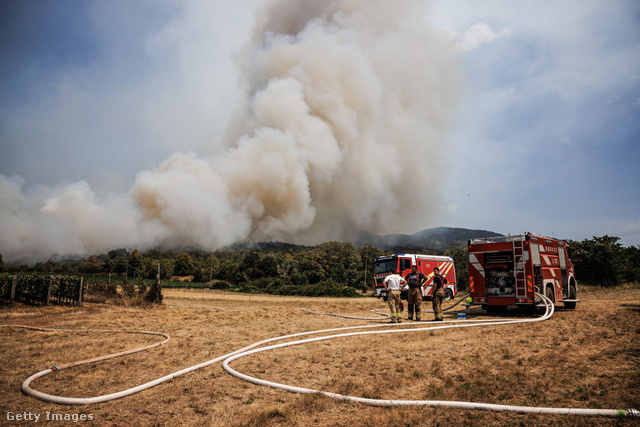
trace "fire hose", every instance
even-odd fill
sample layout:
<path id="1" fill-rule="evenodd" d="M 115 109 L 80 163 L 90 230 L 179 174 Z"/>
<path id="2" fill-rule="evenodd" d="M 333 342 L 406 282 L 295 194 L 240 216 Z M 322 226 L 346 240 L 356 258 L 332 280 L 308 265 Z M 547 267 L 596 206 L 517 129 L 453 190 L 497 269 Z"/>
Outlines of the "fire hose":
<path id="1" fill-rule="evenodd" d="M 401 324 L 365 325 L 304 332 L 267 339 L 219 357 L 175 372 L 133 388 L 105 395 L 87 398 L 76 398 L 51 395 L 30 388 L 31 382 L 48 374 L 72 367 L 122 356 L 145 350 L 165 344 L 171 339 L 167 334 L 152 332 L 89 330 L 71 330 L 85 332 L 135 333 L 163 336 L 165 340 L 151 345 L 82 361 L 57 366 L 37 373 L 26 379 L 22 385 L 22 392 L 44 401 L 68 405 L 85 405 L 113 400 L 134 394 L 195 370 L 223 361 L 223 368 L 231 375 L 248 382 L 302 394 L 317 393 L 340 400 L 351 401 L 373 406 L 438 406 L 491 411 L 507 411 L 521 413 L 581 415 L 585 416 L 640 417 L 640 412 L 634 409 L 622 410 L 608 409 L 557 408 L 520 406 L 458 401 L 371 399 L 293 386 L 264 380 L 241 373 L 230 367 L 230 363 L 240 358 L 266 351 L 314 342 L 359 335 L 420 332 L 442 329 L 501 325 L 536 322 L 548 320 L 554 312 L 554 305 L 547 297 L 540 295 L 546 305 L 545 313 L 541 317 L 535 318 L 512 320 L 497 319 L 448 321 L 445 325 L 406 328 L 420 324 L 405 325 Z M 322 333 L 329 333 L 349 330 L 382 327 L 382 330 L 349 332 L 304 339 L 256 348 L 272 342 Z M 3 325 L 39 330 L 58 331 L 63 329 L 40 328 L 18 325 Z"/>
<path id="2" fill-rule="evenodd" d="M 640 412 L 634 409 L 621 410 L 566 408 L 533 407 L 458 401 L 416 400 L 397 400 L 365 398 L 287 385 L 264 380 L 238 372 L 228 365 L 233 361 L 254 354 L 279 348 L 344 337 L 368 334 L 401 333 L 424 331 L 429 330 L 498 325 L 544 321 L 550 318 L 554 311 L 553 303 L 547 298 L 542 296 L 546 309 L 542 317 L 532 319 L 504 320 L 496 319 L 496 322 L 490 322 L 468 323 L 474 320 L 466 320 L 447 322 L 458 324 L 425 327 L 410 329 L 398 329 L 378 331 L 369 331 L 355 332 L 312 338 L 274 345 L 237 354 L 224 360 L 223 367 L 227 372 L 236 377 L 252 383 L 280 389 L 291 392 L 304 394 L 317 393 L 336 399 L 356 402 L 373 406 L 439 406 L 490 411 L 507 411 L 521 413 L 550 414 L 558 414 L 596 416 L 631 417 L 640 417 Z"/>
<path id="3" fill-rule="evenodd" d="M 365 320 L 378 320 L 378 317 L 363 317 L 343 315 L 335 313 L 324 313 L 314 312 L 306 309 L 300 308 L 296 309 L 310 314 L 331 316 L 350 319 Z M 443 312 L 451 310 L 464 301 L 465 301 L 469 294 L 467 294 L 464 296 L 454 304 L 442 310 Z M 386 317 L 390 317 L 391 316 L 385 313 L 380 313 L 378 310 L 374 309 L 371 312 L 378 315 Z M 429 310 L 422 311 L 428 313 L 433 313 L 433 311 Z"/>

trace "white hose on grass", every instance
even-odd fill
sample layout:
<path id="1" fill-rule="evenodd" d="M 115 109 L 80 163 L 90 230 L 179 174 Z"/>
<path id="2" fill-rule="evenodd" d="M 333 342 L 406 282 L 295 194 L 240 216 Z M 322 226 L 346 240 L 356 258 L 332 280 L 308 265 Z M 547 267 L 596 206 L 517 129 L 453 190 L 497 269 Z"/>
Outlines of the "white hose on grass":
<path id="1" fill-rule="evenodd" d="M 58 366 L 42 371 L 27 378 L 22 385 L 22 392 L 44 401 L 67 405 L 85 405 L 113 400 L 134 394 L 195 370 L 223 361 L 223 368 L 233 376 L 258 385 L 264 385 L 297 393 L 317 393 L 342 400 L 348 400 L 375 406 L 445 406 L 466 409 L 497 411 L 509 411 L 521 413 L 560 414 L 598 416 L 639 417 L 640 413 L 634 409 L 620 410 L 566 408 L 542 408 L 454 401 L 423 401 L 371 399 L 291 386 L 263 380 L 240 373 L 232 369 L 228 364 L 234 360 L 264 351 L 312 342 L 359 335 L 387 333 L 406 333 L 430 330 L 534 322 L 550 319 L 554 309 L 551 301 L 543 297 L 546 305 L 545 314 L 540 318 L 515 320 L 487 319 L 483 321 L 471 320 L 450 321 L 445 325 L 415 328 L 418 324 L 391 324 L 356 326 L 304 332 L 267 339 L 211 360 L 178 371 L 130 389 L 105 395 L 88 398 L 77 398 L 57 396 L 37 391 L 30 387 L 31 382 L 49 373 L 79 365 L 105 360 L 141 351 L 165 344 L 171 338 L 167 335 L 155 332 L 118 331 L 96 330 L 71 330 L 78 332 L 106 332 L 151 334 L 166 337 L 164 341 L 135 349 L 91 359 Z M 379 328 L 388 326 L 389 330 L 366 331 L 344 333 L 301 340 L 255 349 L 260 346 L 271 342 L 315 334 L 367 328 Z M 2 325 L 49 331 L 62 331 L 62 329 L 39 328 L 19 325 Z"/>
<path id="2" fill-rule="evenodd" d="M 621 410 L 565 408 L 533 407 L 457 401 L 404 400 L 372 399 L 292 386 L 264 380 L 238 372 L 228 365 L 233 361 L 251 355 L 270 350 L 313 342 L 366 334 L 401 333 L 408 333 L 429 330 L 498 325 L 544 321 L 550 318 L 554 311 L 554 304 L 547 298 L 542 295 L 546 308 L 545 314 L 541 318 L 515 320 L 447 325 L 408 329 L 399 329 L 379 331 L 367 331 L 347 333 L 313 338 L 279 344 L 243 352 L 235 355 L 224 360 L 223 367 L 228 373 L 241 379 L 258 385 L 262 385 L 280 389 L 291 392 L 305 394 L 315 393 L 341 400 L 351 401 L 374 406 L 443 406 L 464 409 L 469 409 L 491 411 L 508 411 L 521 413 L 579 415 L 590 416 L 638 417 L 640 413 L 635 409 Z M 475 322 L 466 320 L 461 322 Z"/>
<path id="3" fill-rule="evenodd" d="M 300 308 L 296 309 L 310 314 L 323 315 L 344 318 L 350 319 L 365 320 L 380 320 L 376 317 L 365 317 L 351 316 L 334 313 L 324 313 L 314 312 L 306 309 Z M 470 294 L 467 294 L 464 296 L 454 304 L 448 307 L 443 309 L 443 312 L 448 311 L 452 309 L 464 301 Z M 381 313 L 375 309 L 370 311 L 375 314 L 389 318 L 391 316 L 385 313 Z M 434 313 L 430 310 L 422 310 L 422 312 L 427 313 Z"/>
<path id="4" fill-rule="evenodd" d="M 139 332 L 141 333 L 161 335 L 167 337 L 165 341 L 148 346 L 138 348 L 118 353 L 111 354 L 92 359 L 55 366 L 32 375 L 23 382 L 22 391 L 26 394 L 37 398 L 43 401 L 66 405 L 85 405 L 104 402 L 121 398 L 140 392 L 182 375 L 214 364 L 234 355 L 274 341 L 289 339 L 312 334 L 325 333 L 362 328 L 403 326 L 396 324 L 383 324 L 381 325 L 371 325 L 337 328 L 304 332 L 266 339 L 243 348 L 216 358 L 172 373 L 157 379 L 129 389 L 114 393 L 87 398 L 77 398 L 52 395 L 38 391 L 30 387 L 31 382 L 53 372 L 80 365 L 105 360 L 145 350 L 166 343 L 169 339 L 169 335 L 153 332 Z M 53 331 L 98 332 L 131 333 L 137 333 L 133 331 L 78 330 L 54 329 L 39 328 L 19 325 L 1 325 L 7 327 L 29 328 L 34 330 Z"/>
<path id="5" fill-rule="evenodd" d="M 314 312 L 306 309 L 300 308 L 296 308 L 296 310 L 299 310 L 309 314 L 322 315 L 337 317 L 349 319 L 366 320 L 380 320 L 380 317 L 363 317 L 343 315 L 335 313 L 324 313 Z M 386 317 L 390 317 L 390 315 L 376 312 L 377 311 L 372 310 L 372 312 L 381 316 Z"/>
<path id="6" fill-rule="evenodd" d="M 132 334 L 155 335 L 166 338 L 163 341 L 133 349 L 98 357 L 60 365 L 39 372 L 31 376 L 24 381 L 21 388 L 24 393 L 32 396 L 44 401 L 63 404 L 82 405 L 106 401 L 115 399 L 133 394 L 143 390 L 137 387 L 117 393 L 101 396 L 98 398 L 69 398 L 47 394 L 30 388 L 30 383 L 35 380 L 51 373 L 77 366 L 93 363 L 123 356 L 151 349 L 165 344 L 170 340 L 170 336 L 164 333 L 144 331 L 108 330 L 98 329 L 66 329 L 46 328 L 23 325 L 2 325 L 0 326 L 51 332 L 78 332 L 119 333 Z"/>

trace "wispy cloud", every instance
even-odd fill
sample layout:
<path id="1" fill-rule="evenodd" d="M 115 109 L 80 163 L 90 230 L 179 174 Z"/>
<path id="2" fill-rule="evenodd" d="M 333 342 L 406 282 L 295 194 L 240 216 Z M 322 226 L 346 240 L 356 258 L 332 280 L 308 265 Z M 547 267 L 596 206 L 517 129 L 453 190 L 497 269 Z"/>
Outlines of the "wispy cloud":
<path id="1" fill-rule="evenodd" d="M 453 203 L 451 204 L 438 206 L 438 210 L 439 210 L 448 214 L 454 214 L 458 213 L 459 206 L 457 204 Z"/>
<path id="2" fill-rule="evenodd" d="M 491 42 L 501 37 L 507 36 L 511 34 L 511 30 L 508 28 L 503 28 L 497 32 L 488 24 L 480 22 L 475 24 L 465 32 L 462 35 L 461 45 L 463 50 L 468 51 L 475 49 L 483 44 Z"/>

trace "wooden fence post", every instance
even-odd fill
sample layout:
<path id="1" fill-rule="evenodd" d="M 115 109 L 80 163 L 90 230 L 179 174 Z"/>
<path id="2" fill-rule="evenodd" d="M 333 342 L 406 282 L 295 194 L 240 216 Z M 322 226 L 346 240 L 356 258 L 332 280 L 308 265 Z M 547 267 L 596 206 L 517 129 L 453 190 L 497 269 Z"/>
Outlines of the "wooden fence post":
<path id="1" fill-rule="evenodd" d="M 15 301 L 15 297 L 17 282 L 17 277 L 18 276 L 14 275 L 12 281 L 11 295 L 10 299 L 11 303 L 14 303 Z"/>
<path id="2" fill-rule="evenodd" d="M 82 304 L 83 292 L 84 283 L 83 282 L 84 277 L 81 277 L 79 290 L 78 301 L 78 305 L 80 305 Z"/>
<path id="3" fill-rule="evenodd" d="M 50 276 L 50 280 L 48 288 L 47 298 L 46 299 L 46 305 L 49 305 L 51 297 L 51 292 L 53 284 L 53 276 Z"/>

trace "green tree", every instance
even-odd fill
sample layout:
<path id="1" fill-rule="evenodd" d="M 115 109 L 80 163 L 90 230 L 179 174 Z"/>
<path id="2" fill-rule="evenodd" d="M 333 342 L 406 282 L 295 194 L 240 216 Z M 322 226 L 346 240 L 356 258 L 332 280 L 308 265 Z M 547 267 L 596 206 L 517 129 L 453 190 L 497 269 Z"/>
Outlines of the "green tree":
<path id="1" fill-rule="evenodd" d="M 594 237 L 588 240 L 586 239 L 581 242 L 574 242 L 569 244 L 574 248 L 576 257 L 580 260 L 575 267 L 578 282 L 606 287 L 615 286 L 621 284 L 624 278 L 624 273 L 626 269 L 626 260 L 621 244 L 618 243 L 620 237 L 606 236 Z"/>
<path id="2" fill-rule="evenodd" d="M 49 273 L 53 273 L 55 272 L 56 262 L 54 261 L 50 258 L 44 264 L 45 268 L 44 272 Z"/>
<path id="3" fill-rule="evenodd" d="M 102 271 L 106 273 L 110 273 L 114 272 L 115 266 L 113 259 L 108 257 L 104 261 L 102 265 Z"/>
<path id="4" fill-rule="evenodd" d="M 128 277 L 128 262 L 126 258 L 121 258 L 116 261 L 115 267 L 115 271 L 117 274 L 124 275 L 126 274 Z"/>
<path id="5" fill-rule="evenodd" d="M 129 256 L 129 252 L 124 248 L 118 248 L 120 249 L 115 249 L 110 251 L 107 253 L 108 257 L 114 260 L 116 260 L 120 258 L 126 258 Z"/>
<path id="6" fill-rule="evenodd" d="M 184 276 L 193 274 L 195 267 L 192 257 L 187 253 L 181 253 L 175 258 L 174 269 L 174 274 L 180 276 Z"/>
<path id="7" fill-rule="evenodd" d="M 257 267 L 261 274 L 261 277 L 278 277 L 278 268 L 279 262 L 277 256 L 272 252 L 268 252 L 260 257 Z"/>
<path id="8" fill-rule="evenodd" d="M 94 274 L 100 271 L 101 267 L 101 265 L 99 261 L 95 256 L 92 255 L 88 257 L 86 264 L 86 268 L 88 273 L 92 273 Z"/>
<path id="9" fill-rule="evenodd" d="M 173 276 L 174 272 L 174 268 L 173 261 L 170 259 L 164 258 L 160 260 L 159 259 L 160 271 L 160 279 L 163 280 L 171 280 Z"/>
<path id="10" fill-rule="evenodd" d="M 194 269 L 193 275 L 192 282 L 197 283 L 207 283 L 209 280 L 209 270 L 204 268 L 200 265 L 196 265 Z"/>
<path id="11" fill-rule="evenodd" d="M 224 280 L 233 284 L 238 284 L 235 280 L 239 271 L 241 271 L 241 259 L 239 253 L 231 251 L 227 251 L 220 254 L 219 257 L 221 263 L 221 267 L 218 273 L 218 278 Z"/>
<path id="12" fill-rule="evenodd" d="M 252 250 L 245 254 L 243 258 L 241 263 L 240 268 L 245 278 L 249 280 L 253 280 L 262 277 L 259 266 L 260 257 L 258 251 Z"/>
<path id="13" fill-rule="evenodd" d="M 157 277 L 158 273 L 158 262 L 146 257 L 143 254 L 143 265 L 144 277 L 148 278 L 149 279 L 154 279 Z"/>
<path id="14" fill-rule="evenodd" d="M 341 242 L 333 241 L 320 244 L 315 247 L 320 254 L 322 259 L 321 264 L 325 267 L 325 271 L 329 273 L 329 277 L 333 280 L 344 285 L 358 288 L 362 287 L 362 283 L 358 283 L 360 265 L 361 263 L 361 256 L 353 244 Z"/>
<path id="15" fill-rule="evenodd" d="M 366 244 L 358 249 L 361 259 L 361 263 L 360 268 L 362 272 L 361 277 L 358 281 L 362 283 L 362 289 L 365 290 L 369 289 L 374 285 L 373 266 L 376 258 L 385 254 L 386 252 L 370 244 Z"/>
<path id="16" fill-rule="evenodd" d="M 4 272 L 5 271 L 5 267 L 2 255 L 0 252 L 0 272 Z"/>
<path id="17" fill-rule="evenodd" d="M 136 248 L 129 256 L 128 259 L 128 275 L 136 278 L 145 276 L 144 265 L 144 258 Z"/>
<path id="18" fill-rule="evenodd" d="M 212 254 L 207 257 L 206 263 L 206 267 L 205 267 L 209 274 L 209 276 L 208 280 L 210 281 L 215 277 L 216 277 L 220 270 L 221 265 L 219 260 L 216 256 Z"/>
<path id="19" fill-rule="evenodd" d="M 291 274 L 295 274 L 297 271 L 297 261 L 295 261 L 292 255 L 287 252 L 281 259 L 277 267 L 279 277 L 285 278 L 289 277 Z"/>
<path id="20" fill-rule="evenodd" d="M 627 261 L 626 265 L 627 267 L 624 276 L 624 280 L 629 283 L 640 283 L 640 246 L 632 246 L 625 249 L 625 253 Z"/>
<path id="21" fill-rule="evenodd" d="M 299 275 L 297 279 L 310 284 L 315 284 L 326 279 L 325 269 L 321 263 L 322 261 L 322 256 L 316 249 L 312 249 L 297 254 L 294 258 L 298 266 Z M 293 284 L 302 284 L 297 282 L 292 279 Z"/>

